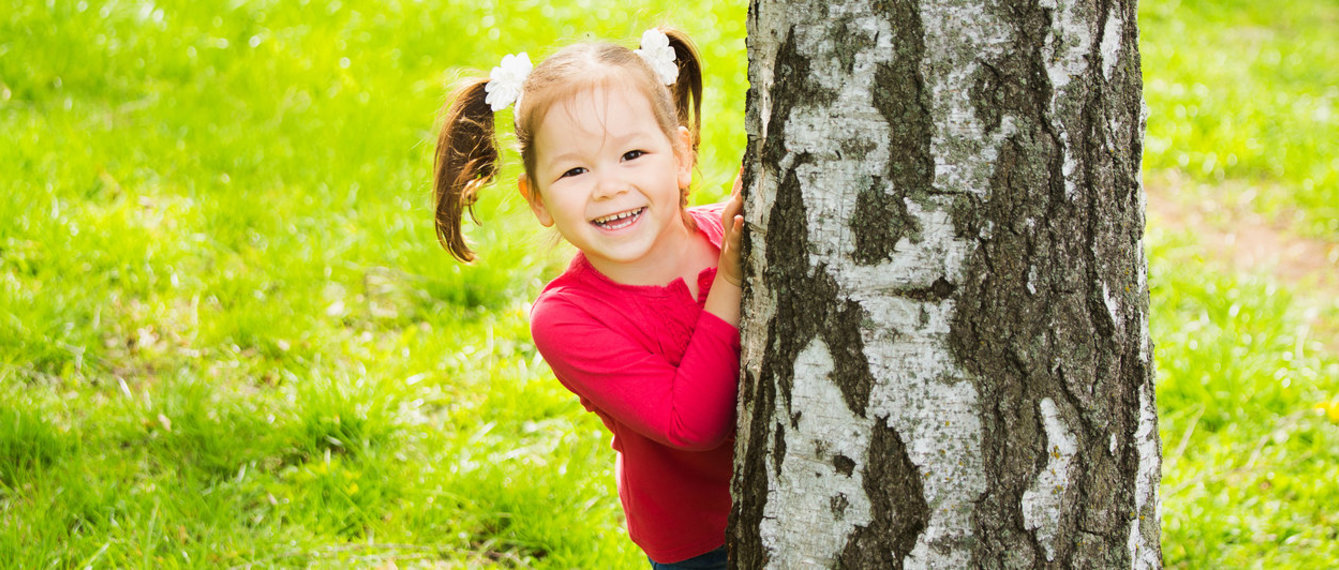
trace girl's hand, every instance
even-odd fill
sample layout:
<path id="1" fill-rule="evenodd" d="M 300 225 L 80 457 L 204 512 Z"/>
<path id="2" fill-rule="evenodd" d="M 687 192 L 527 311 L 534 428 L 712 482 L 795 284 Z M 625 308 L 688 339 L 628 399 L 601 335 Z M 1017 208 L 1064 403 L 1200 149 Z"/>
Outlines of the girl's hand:
<path id="1" fill-rule="evenodd" d="M 742 286 L 742 271 L 740 253 L 743 224 L 741 191 L 742 187 L 742 167 L 734 179 L 731 195 L 722 212 L 721 216 L 724 232 L 717 273 L 728 282 L 737 287 Z"/>
<path id="2" fill-rule="evenodd" d="M 740 323 L 742 287 L 741 240 L 743 225 L 741 188 L 742 190 L 742 168 L 735 178 L 730 198 L 725 204 L 721 213 L 721 219 L 724 232 L 716 275 L 704 306 L 704 311 L 714 315 L 730 325 L 738 328 Z"/>

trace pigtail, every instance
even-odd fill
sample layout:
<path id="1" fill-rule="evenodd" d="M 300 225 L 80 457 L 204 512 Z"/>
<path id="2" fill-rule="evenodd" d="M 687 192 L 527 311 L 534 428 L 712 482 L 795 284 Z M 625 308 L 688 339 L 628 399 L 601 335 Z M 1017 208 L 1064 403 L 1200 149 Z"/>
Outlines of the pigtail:
<path id="1" fill-rule="evenodd" d="M 669 45 L 675 50 L 675 61 L 678 67 L 678 76 L 671 88 L 679 122 L 689 128 L 692 135 L 693 153 L 697 152 L 700 138 L 701 104 L 703 88 L 701 65 L 701 58 L 695 45 L 684 32 L 673 29 L 662 29 L 669 40 Z"/>
<path id="2" fill-rule="evenodd" d="M 437 142 L 434 165 L 435 226 L 439 243 L 454 257 L 463 262 L 470 262 L 475 256 L 466 243 L 462 231 L 462 215 L 467 209 L 474 224 L 479 224 L 473 209 L 480 188 L 493 180 L 498 170 L 498 150 L 494 132 L 493 110 L 485 100 L 487 79 L 470 80 L 455 92 L 448 101 L 445 117 Z"/>

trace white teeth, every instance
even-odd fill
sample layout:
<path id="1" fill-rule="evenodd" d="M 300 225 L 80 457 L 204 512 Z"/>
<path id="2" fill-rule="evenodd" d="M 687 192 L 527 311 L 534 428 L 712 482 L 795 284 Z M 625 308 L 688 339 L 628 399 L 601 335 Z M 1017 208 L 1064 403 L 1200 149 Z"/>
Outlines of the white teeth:
<path id="1" fill-rule="evenodd" d="M 610 225 L 617 221 L 637 216 L 643 211 L 643 207 L 637 209 L 616 214 L 597 218 L 591 221 L 599 225 L 608 227 L 612 229 L 617 229 L 628 225 L 631 221 L 622 224 Z"/>

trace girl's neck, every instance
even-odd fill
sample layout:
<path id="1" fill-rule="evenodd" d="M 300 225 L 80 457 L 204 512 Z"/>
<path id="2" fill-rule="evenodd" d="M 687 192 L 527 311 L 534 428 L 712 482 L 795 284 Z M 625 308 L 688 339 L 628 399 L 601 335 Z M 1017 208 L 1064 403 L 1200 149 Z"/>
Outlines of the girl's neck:
<path id="1" fill-rule="evenodd" d="M 639 286 L 666 286 L 681 277 L 696 296 L 696 276 L 714 260 L 713 246 L 705 236 L 684 224 L 675 224 L 666 239 L 660 242 L 660 247 L 634 262 L 619 263 L 587 257 L 588 262 L 604 276 L 620 284 Z"/>

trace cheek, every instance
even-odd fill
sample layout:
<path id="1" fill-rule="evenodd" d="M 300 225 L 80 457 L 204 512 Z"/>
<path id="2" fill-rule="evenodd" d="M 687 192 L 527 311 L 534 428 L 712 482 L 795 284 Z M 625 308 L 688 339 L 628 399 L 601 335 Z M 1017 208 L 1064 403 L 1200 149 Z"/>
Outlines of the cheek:
<path id="1" fill-rule="evenodd" d="M 582 218 L 584 215 L 584 202 L 573 198 L 574 193 L 568 192 L 551 192 L 553 216 L 568 219 Z"/>

